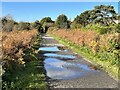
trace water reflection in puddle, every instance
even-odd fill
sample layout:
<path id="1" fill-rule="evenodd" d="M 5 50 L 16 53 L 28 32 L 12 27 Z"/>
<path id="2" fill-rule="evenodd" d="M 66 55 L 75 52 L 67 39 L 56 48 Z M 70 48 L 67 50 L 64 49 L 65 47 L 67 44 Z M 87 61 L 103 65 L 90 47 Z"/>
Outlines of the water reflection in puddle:
<path id="1" fill-rule="evenodd" d="M 78 77 L 86 75 L 90 73 L 94 73 L 97 71 L 92 69 L 91 69 L 86 65 L 82 64 L 78 64 L 70 63 L 54 58 L 46 58 L 44 62 L 46 64 L 44 66 L 47 72 L 47 76 L 53 79 L 71 79 L 78 78 Z"/>
<path id="2" fill-rule="evenodd" d="M 65 55 L 52 53 L 48 53 L 44 54 L 44 56 L 51 57 L 55 57 L 66 58 L 71 59 L 75 59 L 76 57 L 72 55 Z"/>
<path id="3" fill-rule="evenodd" d="M 52 51 L 50 52 L 55 51 L 60 51 L 57 46 L 54 46 L 50 47 L 43 47 L 39 48 L 39 50 L 44 51 Z"/>
<path id="4" fill-rule="evenodd" d="M 72 55 L 68 55 L 58 54 L 54 52 L 67 51 L 64 47 L 60 47 L 62 48 L 55 46 L 51 46 L 53 47 L 43 47 L 39 48 L 39 50 L 45 52 L 43 51 L 48 51 L 52 53 L 46 53 L 42 55 L 47 57 L 46 59 L 45 57 L 44 64 L 45 62 L 44 66 L 46 70 L 47 74 L 47 76 L 53 79 L 72 79 L 77 78 L 81 76 L 87 75 L 91 73 L 95 73 L 97 71 L 92 69 L 87 65 L 85 64 L 79 64 L 71 63 L 64 61 L 65 59 L 69 60 L 73 59 L 72 60 L 76 59 L 76 56 Z"/>

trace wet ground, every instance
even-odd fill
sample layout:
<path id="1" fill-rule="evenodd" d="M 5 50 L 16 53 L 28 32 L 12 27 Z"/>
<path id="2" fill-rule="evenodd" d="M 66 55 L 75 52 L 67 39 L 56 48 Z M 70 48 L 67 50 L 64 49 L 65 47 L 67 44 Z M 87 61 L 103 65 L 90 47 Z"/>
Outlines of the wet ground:
<path id="1" fill-rule="evenodd" d="M 51 89 L 56 88 L 116 88 L 118 87 L 118 83 L 106 73 L 94 65 L 93 65 L 84 59 L 80 56 L 70 50 L 63 45 L 58 43 L 58 42 L 51 37 L 46 35 L 43 35 L 43 39 L 41 43 L 41 47 L 39 49 L 41 52 L 41 56 L 43 57 L 44 61 L 44 66 L 46 70 L 46 73 L 49 79 L 48 80 L 49 84 Z"/>

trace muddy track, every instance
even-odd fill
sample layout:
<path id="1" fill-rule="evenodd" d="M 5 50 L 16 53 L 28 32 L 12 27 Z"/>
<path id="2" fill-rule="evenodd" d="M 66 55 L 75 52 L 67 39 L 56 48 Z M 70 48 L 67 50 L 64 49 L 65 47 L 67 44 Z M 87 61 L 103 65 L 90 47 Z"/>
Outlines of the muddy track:
<path id="1" fill-rule="evenodd" d="M 51 90 L 53 89 L 68 88 L 112 88 L 110 90 L 113 88 L 117 88 L 119 83 L 112 78 L 105 72 L 101 70 L 97 67 L 93 65 L 89 62 L 87 61 L 79 55 L 78 55 L 67 48 L 63 45 L 57 42 L 54 38 L 44 34 L 42 37 L 42 42 L 40 43 L 41 47 L 40 49 L 42 57 L 43 57 L 44 61 L 44 66 L 46 70 L 47 77 L 49 78 L 48 82 Z"/>

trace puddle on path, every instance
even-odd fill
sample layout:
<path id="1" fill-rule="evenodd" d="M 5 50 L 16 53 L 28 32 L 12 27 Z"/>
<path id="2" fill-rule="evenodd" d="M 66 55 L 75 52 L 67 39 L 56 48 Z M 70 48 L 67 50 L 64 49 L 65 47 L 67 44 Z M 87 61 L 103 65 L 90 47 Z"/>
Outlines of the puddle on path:
<path id="1" fill-rule="evenodd" d="M 53 79 L 72 79 L 77 78 L 81 76 L 88 75 L 88 74 L 97 72 L 97 71 L 90 68 L 88 68 L 90 67 L 84 64 L 78 64 L 70 63 L 54 58 L 46 58 L 44 62 L 46 64 L 44 66 L 47 72 L 47 76 Z"/>
<path id="2" fill-rule="evenodd" d="M 45 53 L 44 56 L 57 58 L 61 58 L 66 59 L 64 58 L 69 59 L 75 59 L 76 57 L 72 55 L 63 55 L 65 54 L 61 55 L 63 54 L 50 53 Z"/>
<path id="3" fill-rule="evenodd" d="M 49 51 L 53 52 L 56 51 L 60 51 L 57 46 L 51 46 L 53 47 L 49 46 L 51 47 L 43 47 L 39 48 L 39 50 L 44 51 Z"/>
<path id="4" fill-rule="evenodd" d="M 58 54 L 54 52 L 59 52 L 63 53 L 60 51 L 67 51 L 69 53 L 64 47 L 64 50 L 62 46 L 62 48 L 55 46 L 51 46 L 47 47 L 42 47 L 38 49 L 42 52 L 47 51 L 51 53 L 47 53 L 47 52 L 42 55 L 46 57 L 44 60 L 44 64 L 45 62 L 44 66 L 46 70 L 47 76 L 53 79 L 62 79 L 67 80 L 65 79 L 70 79 L 79 78 L 77 77 L 88 75 L 88 74 L 97 72 L 98 71 L 91 68 L 86 64 L 82 64 L 70 63 L 64 60 L 75 60 L 77 57 L 73 55 Z"/>

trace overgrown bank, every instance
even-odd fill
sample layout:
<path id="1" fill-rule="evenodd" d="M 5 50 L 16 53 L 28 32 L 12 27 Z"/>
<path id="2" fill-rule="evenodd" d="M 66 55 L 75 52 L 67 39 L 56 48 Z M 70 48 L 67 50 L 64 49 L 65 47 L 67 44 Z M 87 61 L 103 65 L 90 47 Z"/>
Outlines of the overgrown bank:
<path id="1" fill-rule="evenodd" d="M 22 39 L 24 36 L 23 42 L 25 43 L 22 43 L 19 45 L 19 42 L 23 41 L 20 39 L 16 41 L 12 40 L 15 42 L 13 48 L 16 45 L 18 45 L 19 47 L 16 46 L 17 50 L 16 49 L 17 53 L 11 50 L 12 46 L 10 43 L 11 47 L 9 50 L 10 50 L 10 54 L 4 54 L 4 57 L 7 56 L 4 59 L 5 63 L 3 66 L 4 74 L 3 72 L 2 79 L 2 89 L 8 90 L 13 89 L 19 90 L 20 89 L 33 89 L 37 88 L 41 90 L 45 90 L 48 89 L 48 85 L 46 81 L 45 70 L 44 71 L 43 61 L 41 57 L 39 55 L 39 50 L 38 50 L 40 46 L 39 43 L 41 40 L 41 36 L 37 31 L 34 35 L 32 31 L 26 31 L 22 31 L 23 34 L 18 33 L 19 36 L 20 34 Z M 27 41 L 25 38 L 25 37 L 29 39 Z M 15 34 L 14 35 L 14 37 L 17 37 Z M 28 36 L 32 34 L 33 36 Z M 25 32 L 27 33 L 25 34 L 24 32 Z M 17 59 L 16 56 L 16 54 L 17 55 Z M 12 54 L 14 55 L 9 55 Z M 13 56 L 14 56 L 16 57 L 12 57 Z M 28 33 L 30 34 L 27 34 Z"/>
<path id="2" fill-rule="evenodd" d="M 48 33 L 54 37 L 59 41 L 73 50 L 78 53 L 89 59 L 90 61 L 98 65 L 108 72 L 109 74 L 110 75 L 111 75 L 117 79 L 118 79 L 118 73 L 119 67 L 118 69 L 119 65 L 118 65 L 119 63 L 119 51 L 118 47 L 120 43 L 119 42 L 120 34 L 118 33 L 111 34 L 107 34 L 101 35 L 91 30 L 85 31 L 76 29 L 72 30 L 66 29 L 68 30 L 63 29 L 57 30 L 55 28 L 51 28 Z"/>

